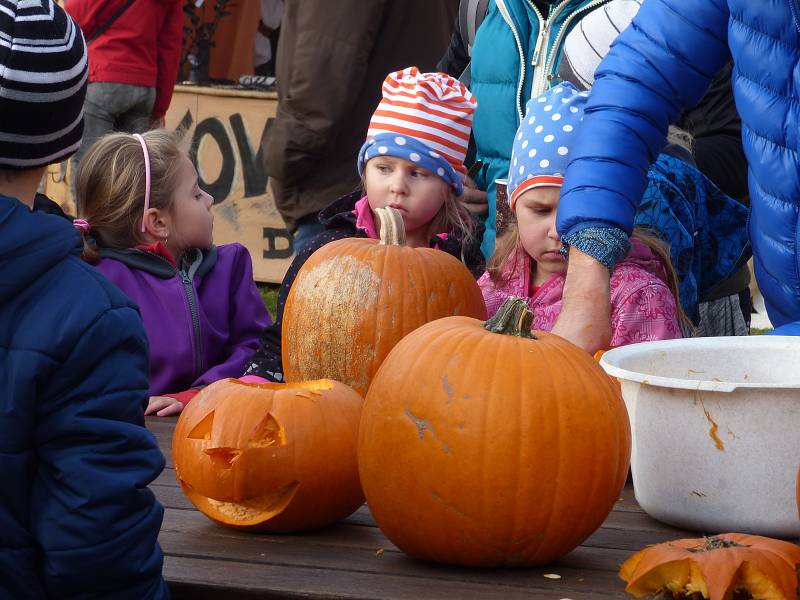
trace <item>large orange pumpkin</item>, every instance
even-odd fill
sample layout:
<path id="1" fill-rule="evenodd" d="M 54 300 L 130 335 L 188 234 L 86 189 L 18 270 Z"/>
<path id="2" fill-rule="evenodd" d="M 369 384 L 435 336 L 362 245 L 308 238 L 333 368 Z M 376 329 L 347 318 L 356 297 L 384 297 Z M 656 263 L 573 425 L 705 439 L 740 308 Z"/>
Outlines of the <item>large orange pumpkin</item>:
<path id="1" fill-rule="evenodd" d="M 732 598 L 752 598 L 756 600 L 793 600 L 797 599 L 798 583 L 797 569 L 800 564 L 800 548 L 792 543 L 759 536 L 734 533 L 728 533 L 708 538 L 686 539 L 659 544 L 637 552 L 623 564 L 619 576 L 628 583 L 626 591 L 636 596 L 656 595 L 664 593 L 666 597 L 690 597 L 693 593 L 710 600 L 726 600 Z"/>
<path id="2" fill-rule="evenodd" d="M 459 315 L 485 318 L 485 305 L 477 283 L 463 264 L 445 252 L 427 248 L 412 248 L 404 245 L 403 221 L 398 211 L 389 208 L 377 210 L 382 224 L 381 241 L 366 239 L 343 239 L 328 244 L 316 251 L 301 268 L 289 293 L 283 314 L 282 333 L 282 360 L 286 381 L 296 381 L 329 378 L 344 382 L 363 395 L 381 362 L 402 337 L 425 323 L 444 316 Z"/>
<path id="3" fill-rule="evenodd" d="M 362 400 L 358 394 L 343 384 L 328 380 L 288 384 L 251 384 L 228 378 L 207 387 L 187 405 L 180 417 L 173 435 L 172 451 L 177 479 L 189 500 L 210 519 L 229 527 L 275 532 L 301 531 L 323 527 L 352 513 L 363 501 L 357 470 L 356 443 Z"/>
<path id="4" fill-rule="evenodd" d="M 548 563 L 569 552 L 602 524 L 619 496 L 627 474 L 631 442 L 627 411 L 615 385 L 589 354 L 556 335 L 530 330 L 532 316 L 522 298 L 507 300 L 496 316 L 485 323 L 466 317 L 450 317 L 431 322 L 406 336 L 387 357 L 374 379 L 365 402 L 359 434 L 359 470 L 367 501 L 378 525 L 397 546 L 410 555 L 422 559 L 471 566 L 532 565 Z"/>

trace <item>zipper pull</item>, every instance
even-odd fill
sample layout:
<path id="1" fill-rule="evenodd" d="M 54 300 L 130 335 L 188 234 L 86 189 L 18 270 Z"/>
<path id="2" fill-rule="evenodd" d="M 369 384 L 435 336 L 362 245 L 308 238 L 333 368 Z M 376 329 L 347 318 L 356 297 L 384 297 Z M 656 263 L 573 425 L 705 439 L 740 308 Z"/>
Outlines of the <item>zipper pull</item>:
<path id="1" fill-rule="evenodd" d="M 540 63 L 540 59 L 548 36 L 549 30 L 549 26 L 545 26 L 540 32 L 535 49 L 532 61 L 532 66 L 537 67 Z"/>

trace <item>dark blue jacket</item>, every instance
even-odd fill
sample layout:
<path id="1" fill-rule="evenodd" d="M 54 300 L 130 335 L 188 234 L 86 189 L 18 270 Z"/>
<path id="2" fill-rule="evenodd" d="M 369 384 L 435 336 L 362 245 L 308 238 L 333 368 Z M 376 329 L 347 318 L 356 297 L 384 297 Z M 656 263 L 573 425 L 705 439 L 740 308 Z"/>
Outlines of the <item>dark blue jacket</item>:
<path id="1" fill-rule="evenodd" d="M 558 213 L 558 228 L 563 237 L 588 225 L 602 223 L 630 231 L 645 186 L 648 165 L 656 159 L 668 125 L 683 107 L 697 103 L 714 75 L 732 57 L 734 61 L 733 90 L 742 123 L 744 150 L 748 159 L 751 212 L 749 226 L 756 275 L 773 325 L 779 325 L 800 319 L 800 159 L 800 94 L 797 83 L 798 56 L 800 52 L 800 1 L 793 0 L 648 0 L 598 68 L 584 123 L 574 146 Z"/>
<path id="2" fill-rule="evenodd" d="M 163 470 L 164 459 L 152 435 L 144 427 L 143 412 L 148 396 L 146 337 L 136 307 L 102 276 L 79 259 L 80 241 L 72 225 L 64 218 L 31 211 L 19 201 L 0 195 L 0 437 L 0 462 L 3 482 L 0 486 L 0 598 L 19 600 L 47 598 L 148 599 L 169 597 L 161 575 L 162 555 L 157 539 L 164 511 L 146 486 Z"/>

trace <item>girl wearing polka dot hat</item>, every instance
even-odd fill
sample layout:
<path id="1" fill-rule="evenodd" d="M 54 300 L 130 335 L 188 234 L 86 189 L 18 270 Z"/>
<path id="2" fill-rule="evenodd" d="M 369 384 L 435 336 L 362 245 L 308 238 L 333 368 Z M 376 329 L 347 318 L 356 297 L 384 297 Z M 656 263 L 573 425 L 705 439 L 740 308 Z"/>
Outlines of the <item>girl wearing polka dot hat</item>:
<path id="1" fill-rule="evenodd" d="M 282 381 L 281 344 L 282 311 L 289 291 L 300 268 L 314 251 L 333 240 L 350 237 L 366 237 L 377 239 L 379 230 L 373 210 L 389 206 L 400 211 L 405 225 L 407 245 L 418 247 L 431 247 L 447 252 L 464 262 L 476 277 L 484 271 L 484 259 L 480 249 L 484 223 L 474 221 L 460 203 L 466 172 L 463 162 L 467 151 L 476 101 L 466 87 L 455 79 L 442 73 L 420 73 L 415 66 L 387 75 L 382 87 L 382 98 L 370 121 L 367 138 L 359 153 L 357 166 L 364 188 L 339 199 L 319 214 L 319 219 L 326 229 L 306 244 L 298 253 L 285 277 L 279 292 L 277 321 L 262 335 L 261 346 L 246 374 L 274 381 Z"/>
<path id="2" fill-rule="evenodd" d="M 534 313 L 533 329 L 551 330 L 561 309 L 566 263 L 561 251 L 561 241 L 556 229 L 556 212 L 571 148 L 582 120 L 587 93 L 578 91 L 569 83 L 562 83 L 528 102 L 526 114 L 515 136 L 508 178 L 508 199 L 516 220 L 499 240 L 486 272 L 479 281 L 490 317 L 508 296 L 526 296 Z M 628 257 L 616 265 L 610 280 L 612 305 L 611 319 L 612 347 L 638 342 L 682 337 L 681 322 L 685 319 L 677 302 L 677 281 L 666 249 L 657 238 L 642 231 L 635 231 Z"/>

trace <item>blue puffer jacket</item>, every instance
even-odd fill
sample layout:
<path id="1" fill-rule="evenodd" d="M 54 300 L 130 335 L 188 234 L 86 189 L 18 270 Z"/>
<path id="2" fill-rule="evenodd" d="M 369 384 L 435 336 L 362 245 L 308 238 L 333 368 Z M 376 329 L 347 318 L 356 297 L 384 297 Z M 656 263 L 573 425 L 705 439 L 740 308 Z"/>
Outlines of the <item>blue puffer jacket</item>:
<path id="1" fill-rule="evenodd" d="M 142 426 L 148 387 L 146 337 L 136 308 L 111 284 L 79 258 L 80 242 L 73 227 L 64 218 L 31 211 L 19 201 L 0 195 L 0 437 L 0 462 L 4 481 L 0 489 L 0 598 L 19 600 L 52 598 L 145 599 L 169 597 L 161 576 L 162 554 L 156 540 L 164 512 L 147 486 L 161 471 L 165 463 L 152 435 Z"/>
<path id="2" fill-rule="evenodd" d="M 596 73 L 597 77 L 570 164 L 558 214 L 558 227 L 562 237 L 594 222 L 630 230 L 645 185 L 648 165 L 656 158 L 668 125 L 683 107 L 697 103 L 714 74 L 733 56 L 734 62 L 734 94 L 742 122 L 744 148 L 748 160 L 751 207 L 749 230 L 755 261 L 755 272 L 773 324 L 779 325 L 800 319 L 800 283 L 798 214 L 800 210 L 800 161 L 797 154 L 800 141 L 800 80 L 797 75 L 800 58 L 800 10 L 797 0 L 647 0 L 629 28 L 618 38 Z"/>
<path id="3" fill-rule="evenodd" d="M 479 188 L 487 190 L 489 209 L 482 249 L 487 258 L 492 252 L 495 244 L 495 180 L 507 178 L 513 140 L 524 113 L 524 107 L 529 99 L 540 94 L 552 85 L 563 55 L 563 43 L 567 33 L 591 10 L 611 0 L 550 0 L 548 11 L 543 14 L 528 0 L 490 0 L 487 14 L 478 30 L 472 51 L 471 82 L 470 88 L 479 102 L 473 121 L 473 133 L 477 149 L 477 158 L 485 164 L 475 180 Z"/>

